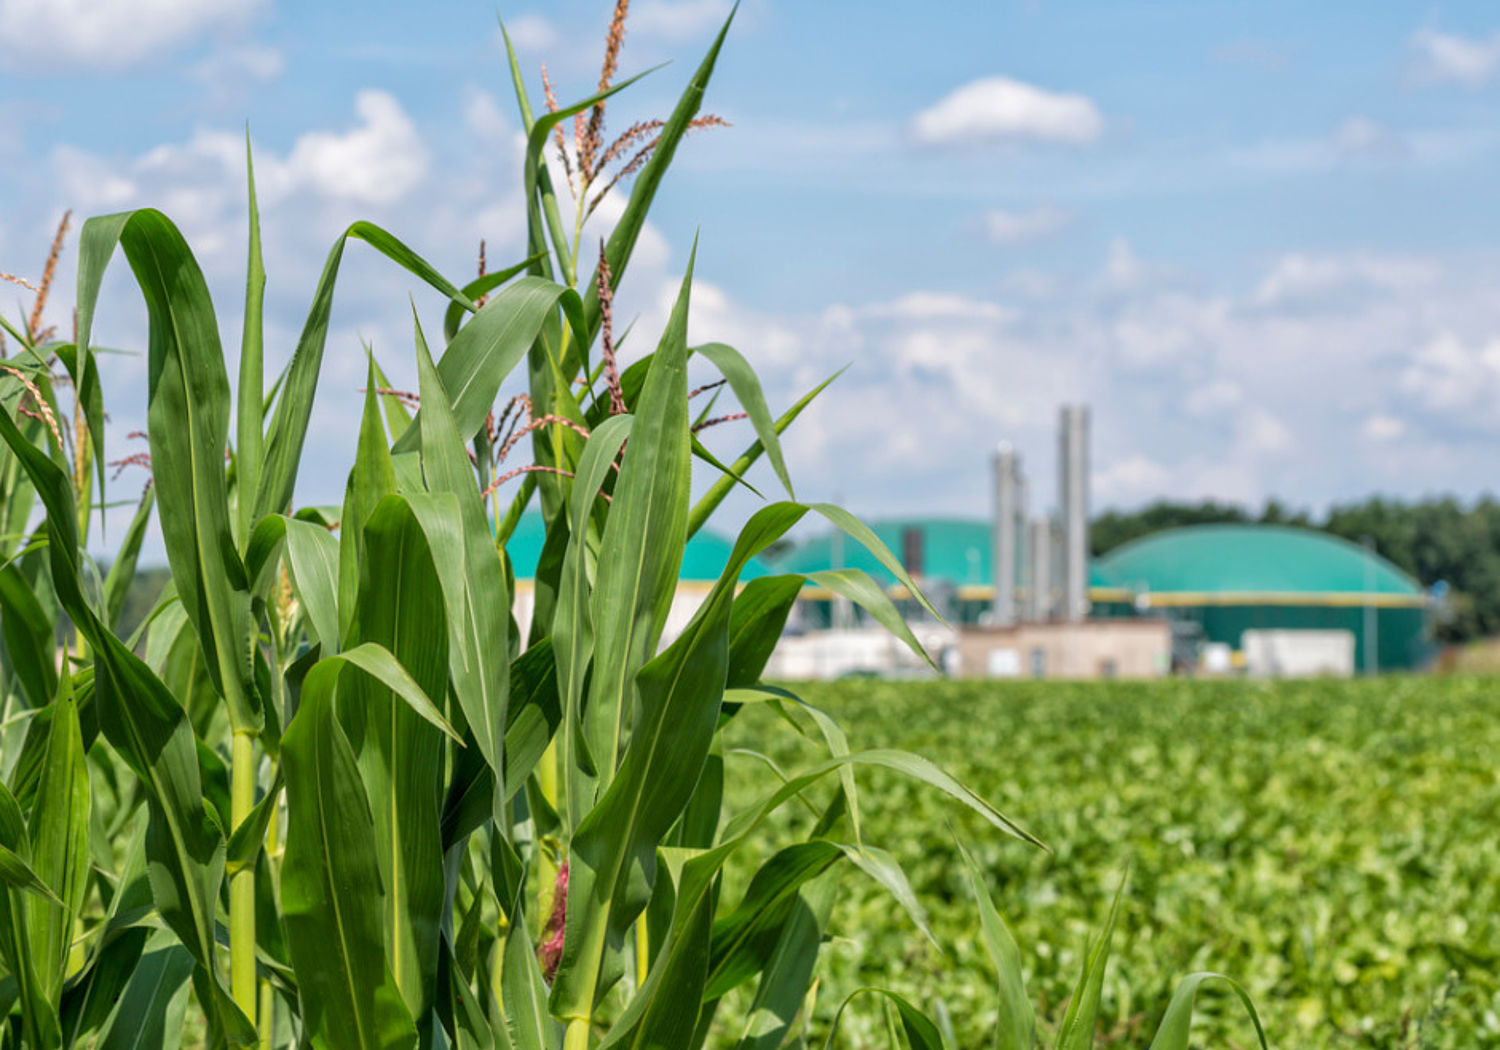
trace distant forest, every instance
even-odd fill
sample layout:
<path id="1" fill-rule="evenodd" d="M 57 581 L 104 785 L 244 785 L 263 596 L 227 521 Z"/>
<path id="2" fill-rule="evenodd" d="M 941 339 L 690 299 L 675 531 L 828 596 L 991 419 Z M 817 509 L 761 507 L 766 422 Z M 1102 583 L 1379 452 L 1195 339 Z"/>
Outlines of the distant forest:
<path id="1" fill-rule="evenodd" d="M 1500 634 L 1500 503 L 1486 497 L 1468 506 L 1451 497 L 1410 503 L 1373 498 L 1361 502 L 1333 506 L 1322 520 L 1272 500 L 1258 514 L 1241 506 L 1210 501 L 1192 504 L 1161 501 L 1132 512 L 1106 512 L 1091 522 L 1091 548 L 1096 556 L 1149 533 L 1178 526 L 1219 523 L 1263 523 L 1301 526 L 1324 531 L 1358 543 L 1370 537 L 1379 553 L 1429 588 L 1442 580 L 1449 589 L 1434 629 L 1439 641 L 1458 642 Z"/>

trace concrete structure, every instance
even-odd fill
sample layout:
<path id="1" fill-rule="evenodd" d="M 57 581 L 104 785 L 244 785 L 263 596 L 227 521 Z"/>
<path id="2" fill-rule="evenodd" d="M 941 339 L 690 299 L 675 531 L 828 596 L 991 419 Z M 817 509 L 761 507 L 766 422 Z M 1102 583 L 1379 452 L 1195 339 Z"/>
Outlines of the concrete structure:
<path id="1" fill-rule="evenodd" d="M 1355 634 L 1347 630 L 1276 630 L 1250 629 L 1243 632 L 1242 638 L 1244 666 L 1250 676 L 1278 678 L 1327 676 L 1348 677 L 1355 673 Z"/>
<path id="2" fill-rule="evenodd" d="M 1171 662 L 1171 625 L 1162 619 L 1120 619 L 1077 622 L 1023 623 L 1007 627 L 976 627 L 960 629 L 957 639 L 958 674 L 964 677 L 1043 678 L 1150 678 L 1168 674 Z"/>
<path id="3" fill-rule="evenodd" d="M 937 673 L 908 648 L 906 644 L 882 627 L 872 626 L 847 630 L 825 630 L 783 635 L 765 668 L 764 677 L 771 680 L 830 679 L 859 674 L 876 674 L 883 677 L 906 678 L 932 677 Z M 956 636 L 953 630 L 931 622 L 912 624 L 913 633 L 923 647 L 945 671 L 950 671 Z"/>

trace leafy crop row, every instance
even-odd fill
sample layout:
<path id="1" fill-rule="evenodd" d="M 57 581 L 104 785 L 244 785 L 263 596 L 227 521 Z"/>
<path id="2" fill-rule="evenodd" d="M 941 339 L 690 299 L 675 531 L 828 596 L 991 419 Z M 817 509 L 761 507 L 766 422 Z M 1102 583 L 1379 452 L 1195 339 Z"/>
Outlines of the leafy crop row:
<path id="1" fill-rule="evenodd" d="M 900 746 L 924 754 L 1027 821 L 1055 850 L 1045 855 L 976 834 L 974 823 L 893 779 L 875 775 L 861 785 L 867 834 L 891 845 L 929 911 L 935 945 L 867 888 L 852 883 L 833 916 L 841 936 L 828 950 L 827 995 L 871 981 L 899 959 L 891 984 L 921 1003 L 945 1002 L 962 1047 L 982 1047 L 996 1013 L 955 841 L 963 840 L 997 880 L 995 898 L 1015 930 L 1033 994 L 1053 1024 L 1060 1016 L 1089 931 L 1097 926 L 1127 858 L 1132 866 L 1115 941 L 1117 963 L 1106 980 L 1101 1039 L 1138 1046 L 1171 992 L 1171 970 L 1211 965 L 1242 979 L 1279 1044 L 1300 1047 L 1476 1047 L 1500 1043 L 1500 774 L 1500 691 L 1492 679 L 1407 679 L 1307 683 L 1169 682 L 1148 684 L 838 683 L 803 690 L 866 746 Z M 761 711 L 736 724 L 725 743 L 793 765 L 802 747 Z M 1244 1046 L 1254 1038 L 1243 1016 L 1224 1005 L 1205 1005 L 1204 1046 Z"/>

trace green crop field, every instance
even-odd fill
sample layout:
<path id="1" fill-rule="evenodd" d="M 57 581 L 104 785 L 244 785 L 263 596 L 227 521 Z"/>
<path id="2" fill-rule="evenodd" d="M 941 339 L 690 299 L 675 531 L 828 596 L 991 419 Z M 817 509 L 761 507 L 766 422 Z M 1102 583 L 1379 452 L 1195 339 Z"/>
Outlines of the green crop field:
<path id="1" fill-rule="evenodd" d="M 1046 841 L 1051 855 L 998 836 L 930 790 L 893 776 L 859 774 L 865 839 L 895 852 L 928 911 L 938 947 L 927 941 L 884 891 L 850 873 L 835 914 L 817 1017 L 861 983 L 886 984 L 930 1006 L 942 1001 L 963 1050 L 991 1045 L 997 999 L 953 832 L 972 848 L 1021 947 L 1029 990 L 1045 1026 L 1059 1021 L 1090 933 L 1101 925 L 1123 866 L 1131 864 L 1101 1015 L 1100 1045 L 1145 1046 L 1178 976 L 1208 968 L 1238 978 L 1254 997 L 1275 1047 L 1500 1047 L 1500 681 L 1408 678 L 1364 682 L 1091 684 L 894 683 L 861 681 L 798 687 L 799 695 L 840 719 L 854 748 L 902 746 L 936 760 Z M 724 743 L 794 769 L 805 756 L 769 708 L 742 710 Z M 1195 1033 L 1199 1046 L 1249 1046 L 1256 1038 L 1238 1005 L 1206 999 Z M 840 1028 L 847 1046 L 883 1043 L 883 1022 L 873 1010 Z M 789 809 L 768 837 L 785 836 L 799 816 Z M 740 753 L 728 761 L 759 764 L 762 758 Z"/>

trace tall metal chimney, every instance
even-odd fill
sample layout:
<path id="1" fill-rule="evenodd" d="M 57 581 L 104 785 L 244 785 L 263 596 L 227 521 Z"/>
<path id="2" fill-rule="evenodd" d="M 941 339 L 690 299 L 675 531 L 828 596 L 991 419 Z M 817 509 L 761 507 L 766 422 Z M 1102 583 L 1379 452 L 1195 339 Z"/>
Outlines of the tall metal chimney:
<path id="1" fill-rule="evenodd" d="M 1028 619 L 1033 622 L 1044 622 L 1050 619 L 1053 611 L 1051 570 L 1052 554 L 1052 522 L 1045 517 L 1032 520 L 1029 525 L 1030 568 L 1027 595 Z"/>
<path id="2" fill-rule="evenodd" d="M 1088 449 L 1089 413 L 1087 405 L 1063 405 L 1060 412 L 1059 441 L 1059 506 L 1062 528 L 1061 618 L 1068 622 L 1082 620 L 1088 614 Z"/>
<path id="3" fill-rule="evenodd" d="M 994 514 L 992 533 L 992 580 L 993 584 L 992 619 L 996 626 L 1010 626 L 1016 621 L 1015 590 L 1019 480 L 1018 457 L 1009 442 L 1001 442 L 993 456 Z"/>

